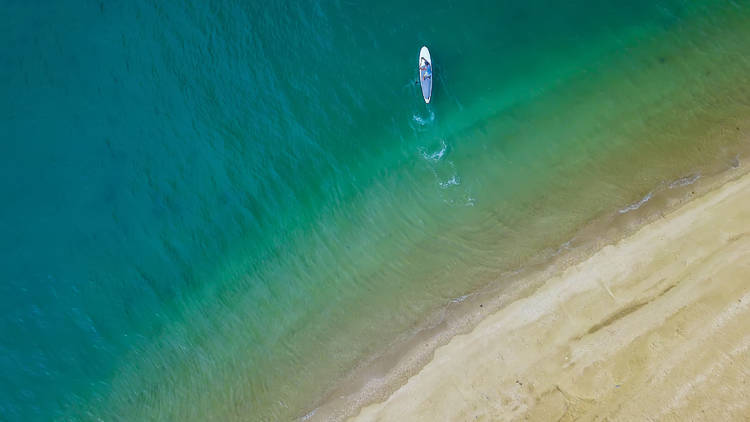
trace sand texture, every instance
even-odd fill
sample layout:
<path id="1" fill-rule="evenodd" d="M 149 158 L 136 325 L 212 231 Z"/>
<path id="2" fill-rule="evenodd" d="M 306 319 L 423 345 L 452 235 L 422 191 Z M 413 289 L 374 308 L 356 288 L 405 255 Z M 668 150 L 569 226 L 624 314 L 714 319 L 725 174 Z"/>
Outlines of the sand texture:
<path id="1" fill-rule="evenodd" d="M 470 333 L 454 337 L 448 344 L 437 349 L 433 360 L 383 402 L 366 406 L 354 420 L 420 421 L 589 420 L 747 420 L 750 410 L 750 177 L 744 176 L 686 204 L 617 243 L 604 248 L 582 262 L 547 280 L 537 291 L 487 317 Z"/>

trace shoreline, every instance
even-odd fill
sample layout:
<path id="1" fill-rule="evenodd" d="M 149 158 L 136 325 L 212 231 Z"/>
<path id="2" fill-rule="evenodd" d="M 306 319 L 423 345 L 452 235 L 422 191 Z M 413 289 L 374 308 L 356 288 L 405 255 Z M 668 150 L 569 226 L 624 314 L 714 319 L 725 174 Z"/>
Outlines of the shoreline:
<path id="1" fill-rule="evenodd" d="M 750 176 L 746 172 L 701 196 L 550 278 L 534 293 L 485 318 L 471 333 L 454 337 L 447 345 L 438 349 L 432 361 L 384 402 L 365 407 L 354 420 L 393 420 L 397 416 L 409 420 L 486 420 L 671 419 L 736 420 L 747 414 L 745 375 L 750 369 L 750 334 L 743 323 L 750 314 L 750 265 L 750 232 L 746 231 L 750 220 Z"/>
<path id="2" fill-rule="evenodd" d="M 537 258 L 519 268 L 504 273 L 478 290 L 452 300 L 421 323 L 389 344 L 382 353 L 364 361 L 339 383 L 310 411 L 298 419 L 307 421 L 328 420 L 347 420 L 389 399 L 434 360 L 434 354 L 452 342 L 456 337 L 470 334 L 485 321 L 518 301 L 530 297 L 550 279 L 572 267 L 584 263 L 605 248 L 629 238 L 642 229 L 737 180 L 750 178 L 750 169 L 745 164 L 750 147 L 740 142 L 737 155 L 730 159 L 726 156 L 717 160 L 701 172 L 691 173 L 670 181 L 664 181 L 647 193 L 643 197 L 596 218 L 578 229 L 570 240 L 557 248 L 542 251 Z"/>

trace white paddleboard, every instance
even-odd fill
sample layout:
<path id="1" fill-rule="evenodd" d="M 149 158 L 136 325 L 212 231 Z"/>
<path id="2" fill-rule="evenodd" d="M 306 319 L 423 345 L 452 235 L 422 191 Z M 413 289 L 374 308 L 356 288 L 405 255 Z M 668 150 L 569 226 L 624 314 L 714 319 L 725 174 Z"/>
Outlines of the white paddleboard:
<path id="1" fill-rule="evenodd" d="M 420 51 L 418 64 L 419 68 L 419 78 L 423 96 L 425 102 L 429 104 L 431 99 L 433 78 L 434 78 L 434 71 L 429 51 L 427 47 L 423 46 Z M 425 62 L 427 65 L 427 69 L 422 69 Z"/>

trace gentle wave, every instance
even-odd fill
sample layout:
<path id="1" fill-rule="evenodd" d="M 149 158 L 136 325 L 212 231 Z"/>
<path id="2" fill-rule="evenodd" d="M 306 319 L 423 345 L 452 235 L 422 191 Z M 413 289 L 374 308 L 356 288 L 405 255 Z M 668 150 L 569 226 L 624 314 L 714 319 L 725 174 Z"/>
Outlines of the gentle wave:
<path id="1" fill-rule="evenodd" d="M 621 214 L 622 214 L 639 209 L 642 206 L 649 201 L 652 197 L 653 194 L 654 193 L 650 192 L 640 200 L 623 208 L 617 211 Z"/>
<path id="2" fill-rule="evenodd" d="M 693 184 L 700 179 L 701 175 L 700 173 L 695 173 L 697 174 L 687 176 L 676 180 L 670 183 L 668 187 L 671 189 L 682 187 Z"/>

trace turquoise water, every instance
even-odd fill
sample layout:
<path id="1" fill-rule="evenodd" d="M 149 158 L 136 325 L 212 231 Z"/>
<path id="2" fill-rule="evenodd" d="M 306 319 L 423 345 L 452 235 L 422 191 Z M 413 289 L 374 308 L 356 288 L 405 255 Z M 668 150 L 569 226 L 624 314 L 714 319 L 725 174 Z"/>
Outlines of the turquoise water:
<path id="1" fill-rule="evenodd" d="M 6 1 L 2 20 L 0 206 L 0 420 L 288 420 L 308 413 L 341 376 L 434 310 L 516 268 L 546 248 L 558 248 L 586 221 L 636 202 L 656 186 L 728 157 L 747 139 L 750 98 L 750 4 L 742 1 L 634 1 L 606 4 L 594 0 L 412 3 L 394 2 L 157 2 L 140 0 L 118 5 L 89 1 L 34 4 Z M 415 84 L 418 49 L 428 44 L 435 67 L 433 103 L 426 107 Z"/>

